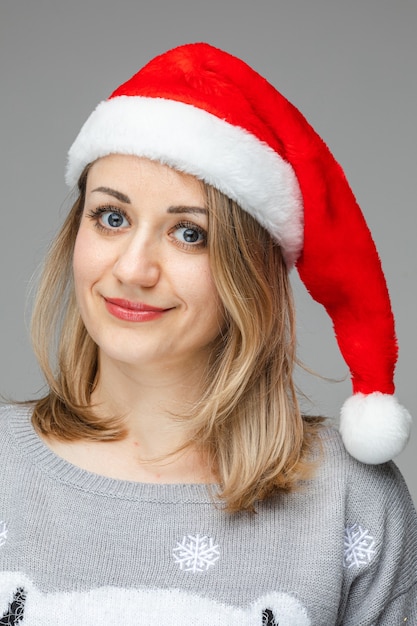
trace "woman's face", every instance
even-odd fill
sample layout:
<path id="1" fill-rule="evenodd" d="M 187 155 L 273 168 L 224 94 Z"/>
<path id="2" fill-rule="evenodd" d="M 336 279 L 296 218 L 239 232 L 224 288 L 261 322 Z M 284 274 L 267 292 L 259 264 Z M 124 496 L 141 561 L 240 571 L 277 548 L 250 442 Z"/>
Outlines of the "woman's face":
<path id="1" fill-rule="evenodd" d="M 213 283 L 208 256 L 207 235 L 208 218 L 201 184 L 191 176 L 179 173 L 168 167 L 139 157 L 124 155 L 111 155 L 95 161 L 88 173 L 85 205 L 75 245 L 73 264 L 76 296 L 82 319 L 90 335 L 97 344 L 103 357 L 140 367 L 158 365 L 165 367 L 174 366 L 192 370 L 207 360 L 212 343 L 219 334 L 223 319 L 220 301 Z"/>

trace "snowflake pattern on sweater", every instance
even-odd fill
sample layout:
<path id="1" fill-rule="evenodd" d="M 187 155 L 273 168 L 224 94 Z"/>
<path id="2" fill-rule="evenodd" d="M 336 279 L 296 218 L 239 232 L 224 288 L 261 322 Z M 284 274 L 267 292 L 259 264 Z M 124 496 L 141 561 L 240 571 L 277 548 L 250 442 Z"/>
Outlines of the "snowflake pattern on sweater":
<path id="1" fill-rule="evenodd" d="M 197 534 L 184 536 L 182 542 L 177 542 L 177 546 L 173 549 L 173 555 L 181 570 L 194 573 L 206 571 L 217 562 L 220 556 L 219 546 L 215 544 L 213 538 Z"/>
<path id="2" fill-rule="evenodd" d="M 346 526 L 345 530 L 344 551 L 344 568 L 350 568 L 354 567 L 359 568 L 370 563 L 375 553 L 375 542 L 374 538 L 367 529 L 362 528 L 359 524 L 355 523 L 355 524 Z"/>

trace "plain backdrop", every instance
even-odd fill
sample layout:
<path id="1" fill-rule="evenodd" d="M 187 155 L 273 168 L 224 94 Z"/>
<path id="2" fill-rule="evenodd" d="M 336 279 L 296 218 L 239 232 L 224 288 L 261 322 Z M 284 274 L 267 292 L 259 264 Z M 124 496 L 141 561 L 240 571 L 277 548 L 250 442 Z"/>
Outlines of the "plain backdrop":
<path id="1" fill-rule="evenodd" d="M 32 353 L 28 333 L 31 281 L 51 240 L 70 206 L 63 178 L 67 149 L 96 104 L 152 57 L 178 44 L 205 40 L 243 58 L 297 105 L 325 140 L 343 166 L 377 243 L 392 297 L 400 348 L 396 379 L 398 398 L 415 416 L 417 412 L 416 375 L 416 219 L 417 3 L 413 0 L 257 0 L 209 0 L 154 0 L 146 2 L 138 0 L 0 0 L 0 131 L 1 257 L 0 394 L 19 399 L 34 398 L 42 388 L 42 380 Z M 300 373 L 298 381 L 310 400 L 302 400 L 306 411 L 337 417 L 342 402 L 350 393 L 349 375 L 337 349 L 330 321 L 320 306 L 313 302 L 293 272 L 298 312 L 300 355 L 305 364 L 324 378 Z M 397 459 L 417 503 L 417 436 L 415 431 L 406 451 Z"/>

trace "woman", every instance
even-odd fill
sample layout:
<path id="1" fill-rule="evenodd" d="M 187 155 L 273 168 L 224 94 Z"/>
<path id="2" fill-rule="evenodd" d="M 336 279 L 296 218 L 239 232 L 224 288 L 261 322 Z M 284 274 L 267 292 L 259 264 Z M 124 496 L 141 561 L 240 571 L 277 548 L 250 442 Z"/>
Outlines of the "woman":
<path id="1" fill-rule="evenodd" d="M 69 152 L 67 180 L 71 186 L 78 182 L 78 197 L 46 261 L 34 314 L 34 346 L 48 382 L 48 394 L 31 406 L 6 407 L 1 422 L 2 492 L 0 521 L 0 624 L 140 624 L 361 625 L 413 623 L 417 618 L 417 528 L 415 512 L 400 473 L 390 461 L 406 444 L 411 418 L 392 395 L 396 347 L 393 319 L 385 282 L 370 234 L 340 167 L 305 119 L 273 87 L 241 61 L 204 43 L 177 47 L 155 59 L 101 103 L 83 127 Z M 295 358 L 294 314 L 287 271 L 295 264 L 307 288 L 331 315 L 339 345 L 351 372 L 354 393 L 342 408 L 341 437 L 320 419 L 300 416 L 292 375 Z"/>

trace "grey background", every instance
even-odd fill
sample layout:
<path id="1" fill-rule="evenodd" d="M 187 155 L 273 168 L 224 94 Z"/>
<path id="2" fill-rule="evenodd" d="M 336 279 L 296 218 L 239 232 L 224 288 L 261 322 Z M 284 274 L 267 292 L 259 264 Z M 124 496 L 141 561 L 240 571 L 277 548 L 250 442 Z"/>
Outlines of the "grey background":
<path id="1" fill-rule="evenodd" d="M 43 383 L 32 355 L 27 331 L 31 279 L 69 206 L 68 193 L 63 180 L 66 152 L 80 127 L 97 103 L 153 56 L 173 46 L 190 41 L 205 40 L 245 59 L 294 102 L 323 136 L 343 166 L 372 231 L 380 253 L 392 297 L 400 347 L 400 357 L 397 370 L 397 395 L 413 414 L 417 414 L 415 367 L 417 302 L 415 285 L 416 263 L 416 117 L 417 3 L 413 0 L 274 0 L 270 1 L 224 0 L 152 0 L 113 0 L 0 0 L 0 131 L 1 257 L 0 394 L 20 399 L 35 397 Z M 298 380 L 311 400 L 303 402 L 307 410 L 337 417 L 340 405 L 350 392 L 347 370 L 339 354 L 330 323 L 320 306 L 313 303 L 294 273 L 299 316 L 300 355 L 303 361 L 322 376 L 343 381 L 335 382 L 301 374 Z M 417 504 L 417 480 L 416 471 L 417 435 L 415 431 L 407 450 L 397 459 Z"/>

